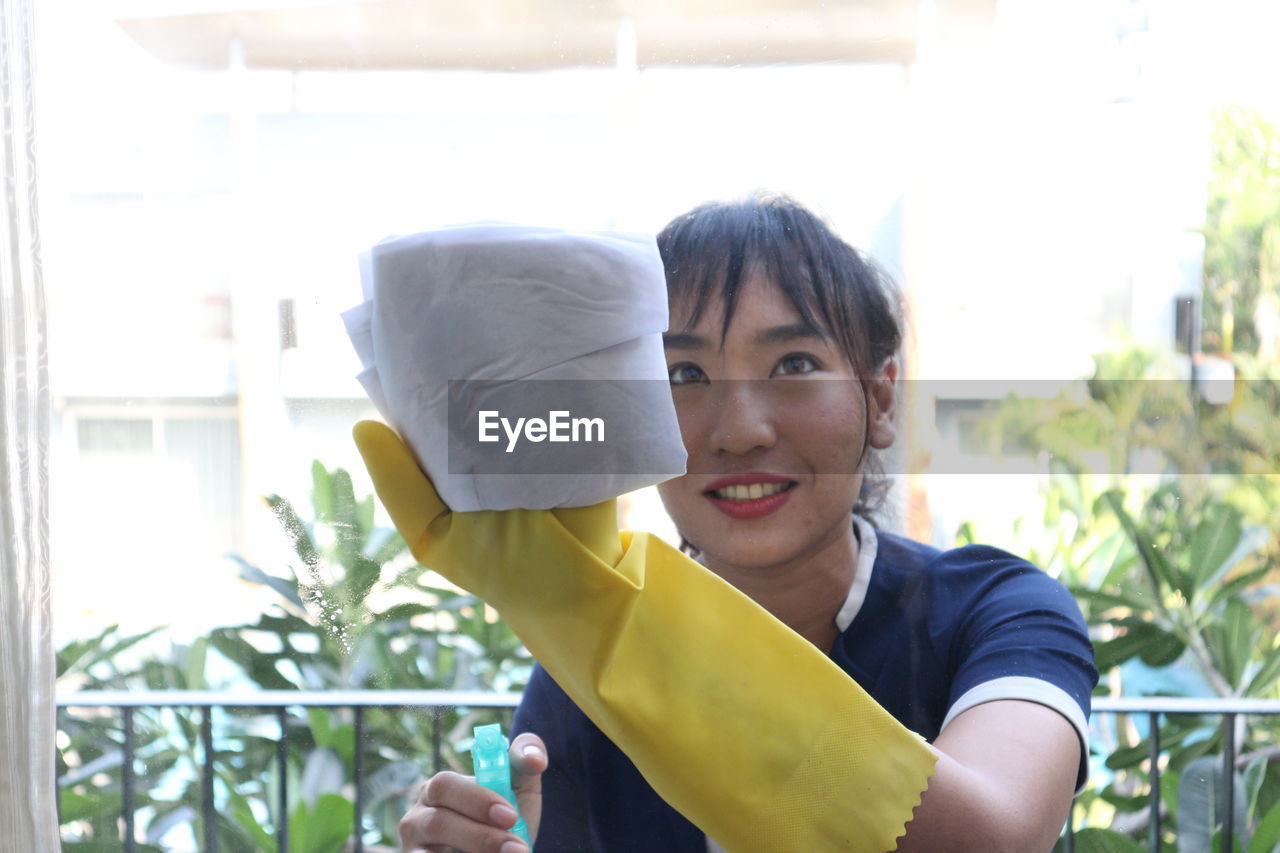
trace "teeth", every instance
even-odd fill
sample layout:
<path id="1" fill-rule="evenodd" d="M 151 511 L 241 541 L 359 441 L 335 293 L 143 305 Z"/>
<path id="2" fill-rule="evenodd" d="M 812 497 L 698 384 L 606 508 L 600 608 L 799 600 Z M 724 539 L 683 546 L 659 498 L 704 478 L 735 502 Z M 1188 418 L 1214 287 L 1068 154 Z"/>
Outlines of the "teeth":
<path id="1" fill-rule="evenodd" d="M 788 487 L 786 483 L 755 483 L 748 485 L 735 485 L 727 486 L 713 492 L 714 496 L 724 499 L 736 501 L 754 500 L 773 495 L 783 491 Z"/>

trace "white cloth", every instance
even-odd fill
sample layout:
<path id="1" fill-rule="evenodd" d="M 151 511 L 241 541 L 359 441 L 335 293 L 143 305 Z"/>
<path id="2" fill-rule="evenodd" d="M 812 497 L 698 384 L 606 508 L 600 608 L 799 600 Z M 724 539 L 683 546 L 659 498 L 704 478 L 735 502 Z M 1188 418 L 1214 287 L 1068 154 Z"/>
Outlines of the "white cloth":
<path id="1" fill-rule="evenodd" d="M 446 502 L 455 510 L 536 509 L 589 505 L 684 473 L 685 454 L 671 397 L 661 339 L 668 322 L 665 277 L 653 237 L 613 232 L 578 232 L 482 222 L 383 240 L 360 260 L 365 302 L 342 315 L 364 369 L 358 377 L 381 414 L 404 438 Z M 596 447 L 523 442 L 519 456 L 502 456 L 502 444 L 481 446 L 461 429 L 458 407 L 450 418 L 450 381 L 468 381 L 472 410 L 501 405 L 495 401 L 572 388 L 574 400 L 588 399 L 603 422 L 604 443 Z M 492 473 L 494 461 L 516 461 L 511 473 Z M 533 380 L 571 380 L 536 386 Z"/>

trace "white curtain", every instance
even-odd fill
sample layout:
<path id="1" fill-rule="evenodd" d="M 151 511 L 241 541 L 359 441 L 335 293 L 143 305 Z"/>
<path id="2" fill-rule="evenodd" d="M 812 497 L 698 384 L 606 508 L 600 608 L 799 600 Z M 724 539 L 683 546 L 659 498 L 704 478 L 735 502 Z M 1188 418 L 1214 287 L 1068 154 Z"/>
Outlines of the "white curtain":
<path id="1" fill-rule="evenodd" d="M 53 699 L 54 655 L 51 637 L 47 492 L 49 413 L 44 302 L 40 271 L 35 189 L 32 54 L 34 49 L 32 0 L 0 0 L 0 181 L 4 192 L 0 200 L 0 849 L 36 853 L 59 850 L 54 778 L 55 718 Z"/>

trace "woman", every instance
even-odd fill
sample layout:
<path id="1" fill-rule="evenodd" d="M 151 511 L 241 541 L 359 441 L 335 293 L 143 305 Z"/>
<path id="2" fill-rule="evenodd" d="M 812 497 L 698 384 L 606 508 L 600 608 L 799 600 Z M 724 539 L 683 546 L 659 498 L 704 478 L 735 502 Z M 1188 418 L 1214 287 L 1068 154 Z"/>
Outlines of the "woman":
<path id="1" fill-rule="evenodd" d="M 1097 678 L 1083 621 L 1067 591 L 1036 568 L 1003 552 L 979 546 L 943 552 L 877 530 L 869 520 L 875 490 L 865 476 L 870 453 L 893 443 L 900 330 L 893 294 L 872 268 L 813 215 L 787 198 L 760 196 L 742 203 L 705 205 L 673 221 L 658 238 L 668 276 L 672 321 L 665 345 L 690 472 L 658 488 L 690 554 L 829 656 L 899 722 L 932 742 L 937 768 L 896 849 L 903 851 L 1035 851 L 1051 849 L 1085 773 L 1087 700 Z M 517 713 L 512 752 L 521 807 L 540 851 L 713 851 L 720 848 L 660 799 L 626 757 L 539 667 Z M 404 850 L 518 851 L 524 848 L 503 831 L 515 821 L 514 811 L 465 777 L 444 772 L 432 778 L 401 825 Z M 858 804 L 850 802 L 849 821 L 858 821 Z"/>

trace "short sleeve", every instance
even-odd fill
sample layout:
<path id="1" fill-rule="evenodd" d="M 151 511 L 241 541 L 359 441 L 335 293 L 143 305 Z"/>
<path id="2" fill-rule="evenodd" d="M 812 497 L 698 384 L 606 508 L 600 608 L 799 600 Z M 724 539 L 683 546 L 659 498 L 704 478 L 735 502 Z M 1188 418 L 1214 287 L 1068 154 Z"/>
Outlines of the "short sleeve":
<path id="1" fill-rule="evenodd" d="M 536 845 L 537 853 L 589 853 L 598 849 L 592 840 L 584 793 L 581 787 L 585 772 L 579 739 L 573 736 L 573 721 L 582 714 L 561 689 L 540 666 L 536 666 L 517 709 L 512 728 L 512 736 L 529 731 L 541 737 L 547 748 L 549 765 L 542 778 L 543 805 Z"/>
<path id="2" fill-rule="evenodd" d="M 1070 722 L 1081 740 L 1081 761 L 1076 787 L 1083 785 L 1087 776 L 1089 699 L 1098 680 L 1092 645 L 1079 606 L 1066 588 L 1037 567 L 997 549 L 974 546 L 947 553 L 942 559 L 938 578 L 963 605 L 964 619 L 952 640 L 953 672 L 948 709 L 942 728 L 962 712 L 985 702 L 1012 699 L 1034 702 L 1055 709 Z"/>

